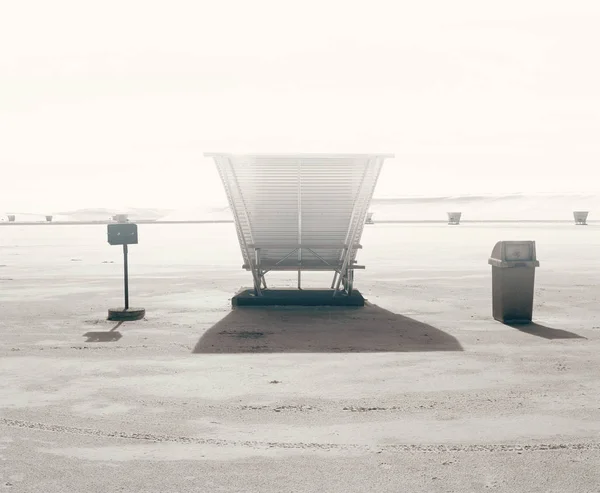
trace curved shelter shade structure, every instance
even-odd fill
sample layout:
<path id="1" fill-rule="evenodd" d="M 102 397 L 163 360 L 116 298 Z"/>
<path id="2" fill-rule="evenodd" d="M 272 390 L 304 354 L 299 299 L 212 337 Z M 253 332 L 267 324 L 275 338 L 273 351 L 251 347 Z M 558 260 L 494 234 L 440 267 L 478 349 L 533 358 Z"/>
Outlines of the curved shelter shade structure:
<path id="1" fill-rule="evenodd" d="M 392 156 L 382 154 L 264 155 L 206 154 L 215 160 L 233 213 L 244 262 L 243 268 L 252 272 L 255 292 L 259 297 L 267 286 L 265 276 L 269 271 L 298 271 L 298 289 L 301 289 L 301 271 L 331 271 L 333 275 L 332 287 L 335 295 L 339 293 L 351 294 L 353 285 L 353 271 L 364 267 L 356 264 L 356 256 L 373 192 L 385 158 Z"/>

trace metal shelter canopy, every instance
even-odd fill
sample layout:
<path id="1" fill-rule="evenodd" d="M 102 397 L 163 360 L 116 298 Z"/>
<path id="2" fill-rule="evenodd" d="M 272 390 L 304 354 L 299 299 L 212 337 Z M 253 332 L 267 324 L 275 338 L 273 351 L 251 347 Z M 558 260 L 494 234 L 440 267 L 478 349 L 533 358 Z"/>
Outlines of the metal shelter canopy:
<path id="1" fill-rule="evenodd" d="M 331 288 L 337 293 L 352 294 L 354 269 L 365 269 L 356 264 L 356 256 L 373 192 L 384 160 L 394 156 L 389 154 L 328 154 L 242 155 L 210 153 L 204 155 L 214 158 L 223 183 L 234 218 L 244 262 L 243 268 L 252 272 L 255 292 L 259 297 L 267 286 L 264 275 L 270 271 L 298 271 L 298 288 L 301 289 L 301 271 L 330 271 L 334 273 Z"/>

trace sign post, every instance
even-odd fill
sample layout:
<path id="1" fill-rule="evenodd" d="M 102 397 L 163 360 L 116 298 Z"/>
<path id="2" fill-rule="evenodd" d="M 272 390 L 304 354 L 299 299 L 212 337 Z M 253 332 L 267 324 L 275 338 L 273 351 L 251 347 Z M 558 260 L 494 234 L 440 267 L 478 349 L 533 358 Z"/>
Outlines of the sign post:
<path id="1" fill-rule="evenodd" d="M 138 244 L 138 238 L 137 225 L 132 223 L 122 223 L 118 224 L 109 224 L 107 232 L 109 245 L 123 245 L 124 269 L 124 307 L 112 308 L 108 309 L 108 320 L 119 321 L 130 321 L 142 319 L 145 315 L 145 309 L 141 308 L 130 308 L 129 303 L 128 263 L 128 244 Z"/>

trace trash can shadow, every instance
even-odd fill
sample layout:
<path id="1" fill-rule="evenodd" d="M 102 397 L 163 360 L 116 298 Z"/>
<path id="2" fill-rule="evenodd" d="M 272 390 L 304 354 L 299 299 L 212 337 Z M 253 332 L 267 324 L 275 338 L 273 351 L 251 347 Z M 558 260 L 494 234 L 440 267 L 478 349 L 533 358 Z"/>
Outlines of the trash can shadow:
<path id="1" fill-rule="evenodd" d="M 587 338 L 566 330 L 553 328 L 533 322 L 525 325 L 521 324 L 508 323 L 507 325 L 517 329 L 522 332 L 542 338 L 550 340 L 561 339 L 587 339 Z"/>

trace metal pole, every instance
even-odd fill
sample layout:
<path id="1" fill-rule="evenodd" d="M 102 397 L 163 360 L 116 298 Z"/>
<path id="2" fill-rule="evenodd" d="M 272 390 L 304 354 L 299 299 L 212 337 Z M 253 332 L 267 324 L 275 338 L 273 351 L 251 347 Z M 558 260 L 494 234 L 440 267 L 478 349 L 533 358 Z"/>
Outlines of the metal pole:
<path id="1" fill-rule="evenodd" d="M 125 306 L 125 310 L 129 309 L 129 300 L 128 277 L 128 245 L 124 243 L 123 247 L 124 261 L 124 288 Z"/>
<path id="2" fill-rule="evenodd" d="M 298 178 L 297 189 L 297 196 L 298 218 L 298 253 L 298 289 L 301 290 L 302 288 L 301 280 L 302 260 L 302 167 L 301 162 L 302 161 L 298 160 L 297 165 Z"/>

